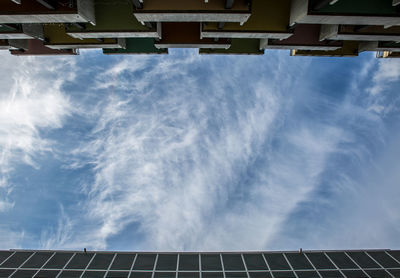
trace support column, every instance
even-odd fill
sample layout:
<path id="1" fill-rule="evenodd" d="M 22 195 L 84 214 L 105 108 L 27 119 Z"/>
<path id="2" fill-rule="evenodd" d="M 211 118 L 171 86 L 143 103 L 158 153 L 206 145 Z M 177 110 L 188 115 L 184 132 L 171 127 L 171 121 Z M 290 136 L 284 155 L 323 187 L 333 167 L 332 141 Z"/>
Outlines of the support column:
<path id="1" fill-rule="evenodd" d="M 235 0 L 226 0 L 225 4 L 225 8 L 227 9 L 231 9 L 233 7 L 234 1 Z"/>
<path id="2" fill-rule="evenodd" d="M 137 0 L 131 0 L 134 6 L 138 9 L 142 9 L 143 7 L 143 5 L 141 1 Z"/>

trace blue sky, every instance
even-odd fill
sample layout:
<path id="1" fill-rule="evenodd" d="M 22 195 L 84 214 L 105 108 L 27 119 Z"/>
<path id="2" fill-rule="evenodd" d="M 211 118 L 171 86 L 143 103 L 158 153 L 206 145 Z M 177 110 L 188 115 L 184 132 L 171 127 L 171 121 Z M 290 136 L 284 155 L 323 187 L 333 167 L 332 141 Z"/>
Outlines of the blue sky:
<path id="1" fill-rule="evenodd" d="M 127 250 L 274 250 L 363 248 L 400 248 L 400 60 L 376 60 L 372 54 L 364 54 L 357 58 L 328 58 L 290 57 L 287 52 L 269 51 L 263 56 L 202 56 L 191 50 L 171 50 L 169 55 L 147 56 L 104 56 L 100 51 L 83 51 L 78 57 L 14 57 L 5 52 L 0 53 L 0 184 L 0 248 Z"/>

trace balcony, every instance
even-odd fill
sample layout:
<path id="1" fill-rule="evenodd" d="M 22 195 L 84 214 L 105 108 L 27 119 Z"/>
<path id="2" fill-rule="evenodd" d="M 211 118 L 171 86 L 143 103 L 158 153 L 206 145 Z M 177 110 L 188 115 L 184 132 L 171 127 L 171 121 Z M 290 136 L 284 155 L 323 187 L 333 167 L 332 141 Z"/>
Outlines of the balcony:
<path id="1" fill-rule="evenodd" d="M 126 41 L 126 47 L 125 49 L 119 48 L 121 49 L 103 49 L 103 53 L 106 54 L 168 54 L 168 49 L 159 49 L 154 46 L 154 39 L 152 38 L 127 38 Z"/>
<path id="2" fill-rule="evenodd" d="M 36 38 L 42 40 L 44 40 L 43 28 L 40 24 L 1 24 L 0 27 L 0 39 L 29 39 Z"/>
<path id="3" fill-rule="evenodd" d="M 151 0 L 144 0 L 140 8 L 136 7 L 134 13 L 137 19 L 142 22 L 238 22 L 243 23 L 247 21 L 251 14 L 250 8 L 246 0 L 209 0 L 206 2 L 203 0 Z"/>
<path id="4" fill-rule="evenodd" d="M 6 50 L 10 48 L 10 46 L 7 40 L 4 40 L 0 39 L 0 50 Z"/>
<path id="5" fill-rule="evenodd" d="M 88 22 L 95 24 L 94 4 L 92 0 L 62 0 L 56 1 L 34 0 L 21 0 L 19 4 L 9 0 L 2 0 L 0 3 L 0 23 L 45 23 L 78 22 Z M 44 3 L 53 3 L 48 5 Z"/>
<path id="6" fill-rule="evenodd" d="M 129 1 L 97 0 L 95 2 L 95 9 L 96 25 L 88 24 L 70 24 L 67 31 L 70 36 L 77 38 L 135 38 L 139 37 L 152 38 L 160 38 L 161 34 L 160 24 L 154 24 L 151 26 L 145 26 L 138 21 L 133 14 L 133 4 Z"/>
<path id="7" fill-rule="evenodd" d="M 70 36 L 65 32 L 65 26 L 62 24 L 45 24 L 44 27 L 44 33 L 47 40 L 45 46 L 50 48 L 57 49 L 85 48 L 121 48 L 125 46 L 125 40 L 121 38 L 122 39 L 112 39 L 108 38 L 102 39 L 77 39 Z"/>
<path id="8" fill-rule="evenodd" d="M 294 30 L 294 34 L 287 39 L 282 40 L 272 39 L 262 39 L 260 42 L 260 49 L 284 49 L 307 50 L 336 50 L 342 47 L 342 42 L 336 41 L 320 41 L 320 25 L 314 24 L 298 24 Z"/>
<path id="9" fill-rule="evenodd" d="M 393 26 L 389 28 L 384 28 L 383 26 L 355 25 L 322 25 L 321 30 L 320 39 L 323 40 L 327 39 L 334 40 L 349 40 L 372 41 L 400 41 L 400 26 Z"/>
<path id="10" fill-rule="evenodd" d="M 374 41 L 376 42 L 361 42 L 359 47 L 359 51 L 361 52 L 366 51 L 385 51 L 396 52 L 400 52 L 400 43 L 398 42 L 380 42 Z"/>
<path id="11" fill-rule="evenodd" d="M 251 6 L 252 14 L 248 20 L 242 25 L 232 22 L 228 22 L 224 24 L 214 23 L 208 23 L 203 26 L 201 34 L 203 38 L 269 38 L 285 39 L 291 36 L 292 32 L 288 30 L 290 13 L 290 0 L 282 0 L 278 1 L 274 0 L 253 0 Z"/>
<path id="12" fill-rule="evenodd" d="M 230 47 L 230 43 L 227 39 L 223 39 L 215 40 L 210 38 L 200 39 L 200 23 L 193 22 L 187 23 L 171 23 L 162 23 L 162 39 L 155 43 L 155 47 L 160 48 L 213 48 L 226 49 Z"/>
<path id="13" fill-rule="evenodd" d="M 246 55 L 262 55 L 264 54 L 264 50 L 260 50 L 259 46 L 260 44 L 259 39 L 232 39 L 231 42 L 231 47 L 228 49 L 200 49 L 199 52 L 201 54 L 225 54 Z"/>
<path id="14" fill-rule="evenodd" d="M 400 52 L 382 51 L 384 52 L 378 51 L 376 57 L 379 58 L 400 58 Z"/>
<path id="15" fill-rule="evenodd" d="M 52 49 L 45 46 L 44 45 L 42 41 L 34 39 L 29 39 L 31 40 L 27 40 L 27 49 L 23 50 L 19 49 L 10 49 L 10 53 L 13 55 L 21 56 L 28 55 L 30 56 L 35 55 L 77 55 L 78 51 L 75 49 Z"/>
<path id="16" fill-rule="evenodd" d="M 400 24 L 400 14 L 398 8 L 392 0 L 370 0 L 368 1 L 362 0 L 292 0 L 290 21 L 291 25 L 298 23 L 317 24 L 338 24 L 361 25 L 381 25 L 385 26 L 398 25 Z"/>

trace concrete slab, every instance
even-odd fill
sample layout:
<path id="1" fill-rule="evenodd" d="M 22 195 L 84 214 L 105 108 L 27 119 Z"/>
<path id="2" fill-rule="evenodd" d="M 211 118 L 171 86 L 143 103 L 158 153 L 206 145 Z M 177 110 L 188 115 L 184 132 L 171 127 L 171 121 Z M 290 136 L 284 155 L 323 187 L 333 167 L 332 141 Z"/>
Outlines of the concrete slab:
<path id="1" fill-rule="evenodd" d="M 274 0 L 253 0 L 251 5 L 252 15 L 243 25 L 233 22 L 227 22 L 222 29 L 218 29 L 218 23 L 206 23 L 202 28 L 202 37 L 215 38 L 273 38 L 284 39 L 291 36 L 292 32 L 288 30 L 290 13 L 290 0 L 282 0 L 278 1 Z"/>
<path id="2" fill-rule="evenodd" d="M 125 39 L 122 38 L 118 39 L 113 39 L 107 38 L 102 40 L 96 39 L 80 39 L 74 38 L 66 34 L 64 24 L 44 24 L 44 32 L 47 39 L 45 46 L 50 48 L 57 49 L 85 48 L 123 48 L 125 45 Z"/>
<path id="3" fill-rule="evenodd" d="M 358 56 L 359 42 L 346 41 L 344 42 L 343 43 L 343 47 L 340 48 L 336 50 L 326 50 L 328 51 L 320 50 L 298 50 L 294 49 L 290 51 L 291 56 L 309 56 L 330 57 L 353 57 Z"/>
<path id="4" fill-rule="evenodd" d="M 243 23 L 247 21 L 251 14 L 251 12 L 246 0 L 236 0 L 231 9 L 225 9 L 225 0 L 215 0 L 207 2 L 196 0 L 187 0 L 183 1 L 179 0 L 171 0 L 167 1 L 163 0 L 147 0 L 143 2 L 143 9 L 135 9 L 134 14 L 138 21 L 145 22 L 239 22 Z"/>

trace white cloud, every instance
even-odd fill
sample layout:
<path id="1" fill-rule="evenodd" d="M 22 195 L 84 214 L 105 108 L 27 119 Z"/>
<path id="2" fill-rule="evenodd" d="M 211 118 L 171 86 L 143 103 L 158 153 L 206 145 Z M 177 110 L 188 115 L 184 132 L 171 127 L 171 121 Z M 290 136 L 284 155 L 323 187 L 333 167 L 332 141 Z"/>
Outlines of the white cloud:
<path id="1" fill-rule="evenodd" d="M 298 71 L 300 64 L 291 64 L 290 70 L 284 65 L 286 60 L 279 59 L 281 66 L 274 74 L 275 78 L 262 74 L 264 80 L 251 77 L 251 71 L 243 78 L 243 70 L 247 68 L 248 60 L 239 60 L 228 69 L 223 63 L 207 61 L 208 74 L 196 77 L 188 73 L 195 64 L 201 64 L 203 57 L 189 56 L 184 59 L 164 59 L 159 64 L 148 58 L 134 60 L 141 68 L 131 67 L 131 59 L 123 60 L 103 74 L 99 74 L 102 83 L 112 90 L 111 95 L 97 106 L 98 123 L 92 134 L 92 140 L 80 146 L 74 153 L 79 159 L 83 153 L 87 156 L 86 163 L 94 166 L 95 182 L 84 187 L 89 197 L 84 206 L 87 212 L 83 227 L 76 237 L 77 242 L 83 241 L 95 248 L 106 248 L 109 239 L 122 233 L 131 234 L 131 245 L 125 248 L 147 248 L 176 250 L 189 249 L 259 249 L 267 246 L 287 216 L 318 185 L 319 177 L 330 154 L 337 151 L 337 144 L 346 141 L 347 135 L 339 128 L 327 125 L 303 123 L 287 134 L 281 125 L 288 122 L 293 123 L 291 113 L 294 92 L 303 88 L 299 81 L 302 77 L 293 73 Z M 140 70 L 146 71 L 139 79 L 132 79 Z M 298 96 L 302 98 L 309 96 L 307 92 L 301 91 Z M 82 161 L 77 160 L 73 167 L 83 166 Z M 135 235 L 145 235 L 138 244 Z M 273 146 L 277 140 L 284 142 L 278 147 Z M 125 231 L 134 224 L 137 230 Z M 270 71 L 269 67 L 261 67 L 266 73 Z M 279 78 L 285 71 L 285 81 Z M 224 69 L 224 76 L 219 74 Z"/>
<path id="2" fill-rule="evenodd" d="M 400 247 L 397 235 L 400 231 L 399 220 L 400 203 L 398 201 L 400 195 L 398 183 L 399 177 L 398 160 L 400 148 L 399 144 L 398 123 L 391 121 L 398 118 L 398 112 L 395 108 L 400 99 L 396 90 L 399 78 L 398 74 L 389 73 L 389 69 L 400 65 L 397 61 L 389 60 L 379 62 L 378 66 L 372 67 L 370 61 L 365 62 L 370 73 L 354 74 L 353 85 L 347 93 L 343 103 L 335 109 L 334 116 L 326 120 L 332 121 L 333 129 L 326 133 L 326 138 L 316 139 L 310 146 L 320 145 L 331 150 L 334 156 L 328 160 L 329 166 L 322 168 L 326 175 L 320 182 L 315 191 L 308 200 L 304 200 L 281 227 L 281 232 L 276 234 L 274 248 L 282 249 L 287 248 L 330 249 L 396 248 Z M 365 95 L 369 91 L 368 87 L 381 87 L 384 82 L 388 82 L 381 94 Z M 332 141 L 341 143 L 332 148 L 325 144 L 326 139 L 336 137 L 341 139 Z M 370 76 L 375 76 L 371 84 L 367 82 Z M 309 154 L 308 159 L 317 156 Z"/>
<path id="3" fill-rule="evenodd" d="M 96 123 L 93 129 L 76 143 L 78 147 L 70 152 L 72 159 L 68 170 L 92 169 L 93 180 L 85 180 L 83 191 L 87 198 L 61 207 L 56 227 L 43 229 L 39 242 L 40 248 L 93 248 L 97 249 L 110 248 L 109 242 L 116 238 L 128 238 L 123 248 L 130 249 L 186 250 L 207 250 L 262 249 L 276 246 L 277 239 L 293 246 L 300 243 L 293 235 L 289 238 L 279 237 L 293 214 L 305 203 L 324 202 L 328 205 L 336 200 L 315 199 L 315 191 L 323 186 L 321 181 L 327 172 L 341 177 L 335 184 L 335 191 L 352 197 L 360 209 L 342 223 L 356 223 L 358 218 L 362 219 L 369 203 L 378 195 L 381 201 L 388 197 L 390 204 L 378 212 L 392 216 L 379 223 L 388 230 L 395 231 L 389 221 L 397 221 L 395 192 L 388 187 L 387 193 L 379 195 L 372 182 L 363 194 L 360 190 L 360 182 L 346 173 L 335 173 L 332 167 L 332 156 L 342 155 L 361 162 L 372 157 L 367 145 L 359 144 L 355 147 L 357 129 L 369 135 L 369 140 L 382 140 L 383 123 L 377 114 L 387 110 L 384 102 L 373 101 L 379 94 L 371 96 L 367 106 L 358 102 L 357 96 L 365 92 L 354 92 L 342 102 L 335 100 L 326 100 L 320 93 L 311 91 L 306 74 L 310 62 L 277 55 L 268 57 L 269 64 L 258 57 L 235 58 L 234 62 L 217 56 L 209 58 L 188 53 L 183 56 L 139 57 L 125 57 L 112 66 L 97 69 L 93 84 L 88 82 L 85 102 L 77 98 L 70 101 L 62 91 L 61 86 L 65 80 L 75 80 L 74 74 L 64 76 L 65 67 L 75 69 L 69 60 L 60 60 L 62 65 L 50 63 L 45 74 L 32 65 L 37 59 L 21 60 L 23 70 L 13 69 L 16 79 L 9 91 L 14 92 L 14 99 L 6 94 L 0 100 L 0 146 L 3 152 L 3 187 L 10 195 L 11 189 L 6 180 L 16 163 L 26 163 L 34 167 L 41 167 L 35 160 L 41 153 L 53 151 L 55 143 L 42 136 L 42 130 L 62 127 L 66 117 L 78 109 L 81 116 L 86 117 L 89 123 Z M 319 238 L 312 238 L 312 234 L 304 235 L 306 245 L 320 244 L 328 226 L 325 222 L 321 229 L 316 229 Z M 349 235 L 348 245 L 357 233 L 330 233 L 330 246 L 338 246 L 342 237 Z M 395 82 L 392 74 L 375 73 L 375 82 Z M 368 67 L 354 83 L 365 82 L 375 65 L 369 61 Z M 333 221 L 339 221 L 351 207 L 330 216 Z M 10 209 L 14 202 L 4 197 L 0 209 Z M 377 227 L 374 231 L 377 239 L 385 232 Z M 17 246 L 22 234 L 12 233 Z M 55 86 L 45 76 L 50 73 Z M 368 239 L 360 237 L 359 246 Z M 397 177 L 390 175 L 393 185 Z M 295 229 L 299 223 L 291 223 L 291 227 Z M 81 191 L 75 183 L 73 189 Z"/>
<path id="4" fill-rule="evenodd" d="M 67 248 L 70 244 L 72 245 L 78 244 L 75 242 L 72 244 L 70 242 L 73 237 L 73 223 L 69 216 L 65 212 L 64 207 L 60 204 L 60 214 L 58 218 L 57 225 L 56 227 L 52 227 L 48 229 L 43 229 L 41 235 L 39 247 L 42 249 L 48 250 L 53 249 L 58 249 Z"/>
<path id="5" fill-rule="evenodd" d="M 40 167 L 35 162 L 35 156 L 40 153 L 52 151 L 52 142 L 41 136 L 41 131 L 45 129 L 61 128 L 64 117 L 70 114 L 71 109 L 68 99 L 61 91 L 61 86 L 63 82 L 74 76 L 68 73 L 68 67 L 74 66 L 69 60 L 58 59 L 50 60 L 27 58 L 22 59 L 11 57 L 7 52 L 0 55 L 3 62 L 0 66 L 0 71 L 8 73 L 1 76 L 0 81 L 2 88 L 0 95 L 0 185 L 3 191 L 2 209 L 11 207 L 9 202 L 4 200 L 10 192 L 10 187 L 8 183 L 8 176 L 16 164 L 24 163 L 36 168 Z"/>
<path id="6" fill-rule="evenodd" d="M 0 77 L 0 207 L 0 216 L 6 213 L 11 215 L 14 208 L 19 205 L 13 198 L 15 187 L 9 179 L 16 174 L 15 170 L 18 165 L 27 164 L 39 170 L 40 166 L 36 161 L 37 156 L 47 152 L 53 152 L 53 142 L 41 134 L 45 131 L 62 127 L 63 121 L 71 112 L 69 100 L 61 91 L 62 82 L 74 77 L 69 72 L 73 65 L 72 61 L 65 59 L 27 58 L 29 57 L 19 58 L 13 57 L 7 53 L 1 53 L 0 72 L 4 73 Z M 14 218 L 14 222 L 4 222 L 0 227 L 0 249 L 7 248 L 22 248 L 25 241 L 33 238 L 25 230 L 25 226 L 17 224 L 18 220 Z"/>
<path id="7" fill-rule="evenodd" d="M 25 233 L 22 231 L 19 232 L 10 230 L 10 228 L 4 225 L 0 225 L 0 249 L 3 250 L 11 248 L 21 248 L 22 246 L 23 241 L 25 237 Z"/>
<path id="8" fill-rule="evenodd" d="M 400 62 L 396 59 L 379 59 L 378 70 L 374 71 L 373 80 L 374 84 L 369 90 L 372 95 L 376 95 L 387 89 L 390 89 L 393 82 L 397 81 L 400 77 Z"/>

